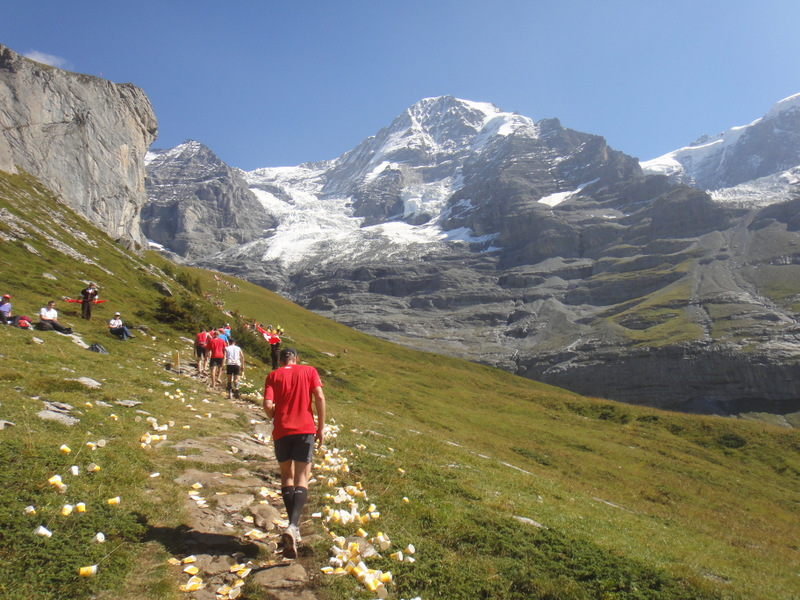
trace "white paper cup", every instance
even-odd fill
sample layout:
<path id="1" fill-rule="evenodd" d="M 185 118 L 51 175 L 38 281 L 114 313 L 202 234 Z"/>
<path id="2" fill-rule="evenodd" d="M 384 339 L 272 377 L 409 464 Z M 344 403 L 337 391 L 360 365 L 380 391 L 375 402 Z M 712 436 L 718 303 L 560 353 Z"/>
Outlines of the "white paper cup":
<path id="1" fill-rule="evenodd" d="M 52 537 L 52 532 L 43 526 L 39 526 L 34 532 L 36 535 L 40 535 L 40 536 L 49 538 Z"/>

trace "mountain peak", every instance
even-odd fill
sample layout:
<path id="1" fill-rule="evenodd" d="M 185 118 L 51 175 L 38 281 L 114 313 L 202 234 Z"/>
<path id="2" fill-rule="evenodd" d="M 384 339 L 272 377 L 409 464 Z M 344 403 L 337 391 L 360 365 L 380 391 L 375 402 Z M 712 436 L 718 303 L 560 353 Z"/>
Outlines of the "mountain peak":
<path id="1" fill-rule="evenodd" d="M 784 99 L 774 104 L 770 111 L 765 115 L 764 119 L 768 119 L 776 117 L 784 113 L 800 108 L 800 94 L 795 94 Z"/>
<path id="2" fill-rule="evenodd" d="M 667 175 L 671 180 L 708 190 L 719 190 L 779 173 L 800 165 L 800 93 L 779 101 L 762 117 L 744 126 L 733 127 L 715 136 L 703 136 L 692 144 L 651 160 L 642 163 L 642 168 L 645 173 Z"/>
<path id="3" fill-rule="evenodd" d="M 170 149 L 165 150 L 159 149 L 152 149 L 147 152 L 145 159 L 148 166 L 153 162 L 179 158 L 186 159 L 198 156 L 213 160 L 215 162 L 221 162 L 219 158 L 206 146 L 203 143 L 190 139 Z"/>

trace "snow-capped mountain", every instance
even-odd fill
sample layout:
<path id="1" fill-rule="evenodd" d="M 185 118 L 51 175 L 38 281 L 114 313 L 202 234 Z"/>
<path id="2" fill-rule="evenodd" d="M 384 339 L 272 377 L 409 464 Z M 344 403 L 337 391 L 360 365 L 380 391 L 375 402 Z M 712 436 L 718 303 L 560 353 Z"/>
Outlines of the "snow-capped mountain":
<path id="1" fill-rule="evenodd" d="M 260 169 L 243 175 L 267 211 L 278 218 L 279 223 L 266 243 L 264 257 L 292 270 L 292 265 L 318 264 L 333 260 L 359 261 L 369 257 L 387 260 L 402 246 L 403 253 L 424 254 L 444 243 L 461 242 L 488 245 L 492 236 L 476 236 L 464 228 L 446 230 L 442 222 L 452 212 L 446 202 L 464 183 L 463 167 L 465 162 L 487 150 L 494 136 L 520 135 L 535 138 L 538 132 L 531 119 L 503 112 L 490 104 L 474 103 L 447 97 L 425 99 L 410 108 L 387 127 L 336 160 L 292 168 Z"/>
<path id="2" fill-rule="evenodd" d="M 189 143 L 152 158 L 148 191 L 154 204 L 175 207 L 167 222 L 151 231 L 186 241 L 181 253 L 188 261 L 239 275 L 283 294 L 313 310 L 370 333 L 427 350 L 462 356 L 584 393 L 663 406 L 728 414 L 759 403 L 783 409 L 800 397 L 800 369 L 788 358 L 800 349 L 792 298 L 800 296 L 798 223 L 794 217 L 797 147 L 789 143 L 800 134 L 799 99 L 786 99 L 759 121 L 645 164 L 607 146 L 602 137 L 567 129 L 556 119 L 534 120 L 487 104 L 440 96 L 420 101 L 349 152 L 332 160 L 291 167 L 225 171 L 203 146 Z M 250 200 L 236 212 L 256 224 L 239 242 L 191 243 L 203 222 L 186 218 L 207 210 L 221 218 L 227 184 Z M 697 187 L 704 181 L 714 197 Z"/>
<path id="3" fill-rule="evenodd" d="M 535 124 L 530 118 L 502 111 L 491 104 L 442 97 L 424 99 L 396 118 L 393 123 L 335 160 L 289 168 L 265 168 L 242 174 L 268 213 L 279 221 L 269 237 L 225 253 L 229 261 L 261 251 L 265 261 L 274 261 L 291 272 L 313 265 L 386 260 L 450 251 L 452 245 L 462 244 L 479 251 L 496 251 L 499 244 L 512 249 L 520 242 L 504 223 L 503 213 L 521 202 L 539 201 L 542 209 L 551 207 L 590 184 L 606 184 L 639 171 L 634 160 L 607 148 L 602 138 L 563 129 L 556 119 Z M 505 186 L 503 197 L 487 205 L 487 186 Z"/>
<path id="4" fill-rule="evenodd" d="M 762 117 L 745 126 L 734 127 L 713 137 L 703 136 L 691 145 L 642 163 L 644 173 L 666 175 L 672 180 L 708 190 L 729 190 L 718 195 L 720 200 L 736 199 L 740 195 L 735 187 L 744 184 L 742 195 L 759 203 L 765 203 L 781 181 L 793 186 L 794 177 L 790 174 L 783 178 L 782 173 L 800 165 L 800 94 L 779 101 Z M 754 193 L 759 184 L 753 183 L 764 178 L 773 178 L 760 182 L 765 185 L 762 193 Z"/>

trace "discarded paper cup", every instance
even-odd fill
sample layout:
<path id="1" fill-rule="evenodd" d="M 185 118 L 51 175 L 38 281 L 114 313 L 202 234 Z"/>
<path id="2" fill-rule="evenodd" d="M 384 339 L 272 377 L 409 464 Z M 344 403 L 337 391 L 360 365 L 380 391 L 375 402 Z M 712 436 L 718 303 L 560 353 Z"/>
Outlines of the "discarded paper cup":
<path id="1" fill-rule="evenodd" d="M 71 451 L 71 450 L 66 444 L 62 444 L 60 447 L 60 451 L 65 454 L 69 454 Z"/>
<path id="2" fill-rule="evenodd" d="M 93 539 L 94 543 L 101 543 L 105 542 L 105 535 L 101 532 L 97 532 Z"/>
<path id="3" fill-rule="evenodd" d="M 116 497 L 110 498 L 106 501 L 110 505 L 119 505 L 121 501 L 120 497 L 118 496 Z"/>
<path id="4" fill-rule="evenodd" d="M 40 535 L 40 536 L 49 538 L 52 537 L 52 532 L 43 526 L 39 526 L 34 532 L 36 535 Z"/>
<path id="5" fill-rule="evenodd" d="M 61 515 L 64 516 L 68 516 L 72 513 L 74 508 L 71 504 L 66 504 L 62 507 L 61 511 Z"/>
<path id="6" fill-rule="evenodd" d="M 81 567 L 79 570 L 79 575 L 82 577 L 92 577 L 96 574 L 97 570 L 97 565 L 90 565 L 92 566 Z"/>
<path id="7" fill-rule="evenodd" d="M 30 505 L 24 508 L 24 514 L 29 515 L 35 515 L 36 513 L 35 507 L 32 505 Z"/>
<path id="8" fill-rule="evenodd" d="M 87 468 L 87 472 L 91 472 L 90 473 L 99 471 L 100 467 L 95 463 L 90 463 Z"/>
<path id="9" fill-rule="evenodd" d="M 72 465 L 74 466 L 70 467 L 70 471 L 73 476 L 78 476 L 80 471 L 79 467 L 76 465 Z"/>
<path id="10" fill-rule="evenodd" d="M 80 502 L 75 505 L 75 511 L 79 513 L 85 513 L 86 511 L 86 505 L 84 502 Z"/>
<path id="11" fill-rule="evenodd" d="M 50 485 L 55 485 L 62 482 L 61 476 L 57 474 L 58 475 L 54 475 L 48 479 L 48 483 L 52 484 Z"/>

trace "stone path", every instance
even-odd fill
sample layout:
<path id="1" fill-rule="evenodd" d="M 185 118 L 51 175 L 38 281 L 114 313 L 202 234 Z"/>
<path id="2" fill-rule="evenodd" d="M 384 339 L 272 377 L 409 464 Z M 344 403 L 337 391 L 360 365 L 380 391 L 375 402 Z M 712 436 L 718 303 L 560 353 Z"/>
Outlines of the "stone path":
<path id="1" fill-rule="evenodd" d="M 176 485 L 186 490 L 185 507 L 189 522 L 177 529 L 153 529 L 151 538 L 160 541 L 172 555 L 170 568 L 189 600 L 223 600 L 241 597 L 244 586 L 257 586 L 267 591 L 267 596 L 276 600 L 316 600 L 310 589 L 310 577 L 307 568 L 311 561 L 312 552 L 307 544 L 315 537 L 305 520 L 299 525 L 305 542 L 298 546 L 298 557 L 294 560 L 284 559 L 278 547 L 281 532 L 287 523 L 281 497 L 279 472 L 270 438 L 271 428 L 259 406 L 245 400 L 228 400 L 224 394 L 219 394 L 220 401 L 230 403 L 231 414 L 222 414 L 219 418 L 234 418 L 243 413 L 248 417 L 251 430 L 221 436 L 162 443 L 171 445 L 179 456 L 190 456 L 192 462 L 205 464 L 208 469 L 189 468 L 175 480 Z M 232 472 L 218 470 L 224 465 L 229 470 L 232 462 L 241 465 Z M 194 377 L 187 369 L 183 375 Z M 217 393 L 207 390 L 209 396 Z"/>

